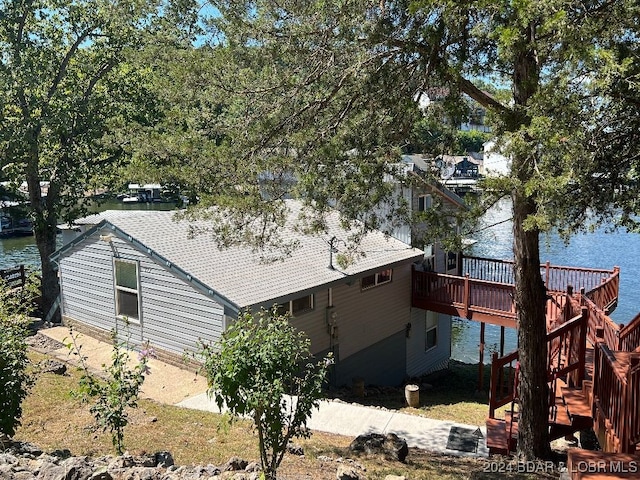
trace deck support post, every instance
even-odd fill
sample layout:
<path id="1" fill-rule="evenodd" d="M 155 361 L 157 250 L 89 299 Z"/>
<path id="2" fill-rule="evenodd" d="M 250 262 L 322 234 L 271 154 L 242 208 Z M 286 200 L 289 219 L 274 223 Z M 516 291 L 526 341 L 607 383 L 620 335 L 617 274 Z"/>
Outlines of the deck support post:
<path id="1" fill-rule="evenodd" d="M 505 326 L 501 326 L 500 329 L 500 356 L 503 357 L 504 355 L 505 335 Z"/>
<path id="2" fill-rule="evenodd" d="M 582 383 L 585 378 L 586 366 L 586 353 L 587 331 L 589 327 L 589 311 L 587 307 L 583 306 L 581 309 L 582 323 L 582 327 L 580 331 L 579 346 L 579 352 L 580 366 L 578 370 L 577 369 L 576 383 L 578 387 L 582 388 Z"/>
<path id="3" fill-rule="evenodd" d="M 468 272 L 465 276 L 464 281 L 464 290 L 463 294 L 464 296 L 463 300 L 464 308 L 464 314 L 465 318 L 469 319 L 470 295 L 470 281 L 469 283 L 470 276 Z"/>
<path id="4" fill-rule="evenodd" d="M 483 391 L 484 367 L 484 358 L 485 336 L 485 329 L 486 325 L 485 322 L 481 322 L 480 329 L 480 334 L 479 357 L 479 369 L 478 386 L 477 391 Z"/>
<path id="5" fill-rule="evenodd" d="M 547 289 L 549 289 L 549 281 L 550 265 L 550 261 L 546 261 L 545 266 L 545 277 L 544 284 Z"/>

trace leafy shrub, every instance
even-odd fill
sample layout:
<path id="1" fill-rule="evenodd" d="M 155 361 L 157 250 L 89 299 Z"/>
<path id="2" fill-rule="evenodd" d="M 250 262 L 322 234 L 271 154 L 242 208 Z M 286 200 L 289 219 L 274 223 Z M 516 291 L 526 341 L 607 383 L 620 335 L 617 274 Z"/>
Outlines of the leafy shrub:
<path id="1" fill-rule="evenodd" d="M 80 380 L 80 394 L 85 401 L 93 398 L 93 405 L 89 408 L 96 421 L 97 426 L 105 432 L 109 429 L 112 439 L 112 443 L 118 454 L 122 454 L 124 450 L 124 429 L 128 423 L 128 409 L 137 407 L 140 389 L 145 379 L 145 375 L 151 373 L 148 364 L 149 359 L 155 356 L 153 350 L 148 343 L 138 352 L 138 363 L 134 366 L 130 367 L 130 341 L 118 341 L 117 330 L 112 330 L 111 335 L 113 347 L 111 364 L 103 366 L 106 380 L 97 377 L 91 373 L 86 362 L 86 358 L 81 353 L 81 348 L 72 330 L 70 335 L 72 342 L 68 345 L 72 352 L 78 355 L 83 374 Z"/>
<path id="2" fill-rule="evenodd" d="M 308 436 L 308 431 L 304 428 L 313 408 L 317 407 L 322 394 L 322 387 L 331 359 L 325 359 L 314 364 L 310 363 L 310 341 L 290 325 L 287 316 L 280 316 L 275 306 L 271 311 L 262 310 L 255 316 L 248 312 L 240 314 L 238 321 L 232 324 L 223 335 L 218 345 L 201 345 L 200 352 L 204 358 L 203 368 L 208 380 L 210 397 L 214 398 L 220 408 L 227 408 L 234 416 L 250 416 L 258 433 L 260 454 L 264 474 L 267 479 L 274 479 L 291 437 Z"/>

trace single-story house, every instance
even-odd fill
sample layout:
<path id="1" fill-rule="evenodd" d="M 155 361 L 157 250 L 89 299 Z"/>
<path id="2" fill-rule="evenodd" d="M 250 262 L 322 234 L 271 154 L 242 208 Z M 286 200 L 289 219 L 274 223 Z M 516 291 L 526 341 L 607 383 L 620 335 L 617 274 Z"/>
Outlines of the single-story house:
<path id="1" fill-rule="evenodd" d="M 78 234 L 51 257 L 59 271 L 63 320 L 95 334 L 104 334 L 117 327 L 120 332 L 128 330 L 131 341 L 137 343 L 147 341 L 170 358 L 180 359 L 185 351 L 194 351 L 198 341 L 215 342 L 241 310 L 280 305 L 291 314 L 291 323 L 310 337 L 312 353 L 322 355 L 332 351 L 336 360 L 332 380 L 337 385 L 350 384 L 353 378 L 360 377 L 370 384 L 399 385 L 406 376 L 414 376 L 434 370 L 449 360 L 451 321 L 449 316 L 411 308 L 411 265 L 423 260 L 424 253 L 380 232 L 372 232 L 364 237 L 360 247 L 364 255 L 346 268 L 338 267 L 335 249 L 342 244 L 329 239 L 347 239 L 348 232 L 341 228 L 337 214 L 329 214 L 327 231 L 316 235 L 303 235 L 293 226 L 301 208 L 298 202 L 288 201 L 291 224 L 283 227 L 282 237 L 299 245 L 291 254 L 278 261 L 265 262 L 249 246 L 219 249 L 210 234 L 190 235 L 189 222 L 174 220 L 174 211 L 109 211 L 80 220 Z"/>

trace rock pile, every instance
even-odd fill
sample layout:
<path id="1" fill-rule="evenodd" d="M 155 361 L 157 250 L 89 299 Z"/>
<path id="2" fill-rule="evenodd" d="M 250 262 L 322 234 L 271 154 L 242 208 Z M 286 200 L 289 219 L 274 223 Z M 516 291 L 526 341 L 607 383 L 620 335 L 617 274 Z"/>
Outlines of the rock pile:
<path id="1" fill-rule="evenodd" d="M 5 480 L 194 480 L 203 478 L 211 480 L 257 480 L 260 476 L 260 466 L 235 457 L 231 458 L 227 463 L 221 466 L 208 465 L 204 466 L 176 466 L 170 452 L 161 452 L 140 456 L 133 456 L 126 453 L 121 456 L 105 456 L 94 458 L 84 456 L 80 457 L 73 457 L 68 450 L 60 450 L 49 453 L 44 452 L 36 446 L 30 443 L 12 441 L 6 437 L 0 437 L 0 479 Z"/>
<path id="2" fill-rule="evenodd" d="M 407 442 L 393 433 L 389 433 L 385 435 L 376 433 L 361 435 L 352 441 L 349 448 L 351 452 L 362 452 L 368 455 L 381 455 L 390 460 L 404 462 L 409 452 Z"/>

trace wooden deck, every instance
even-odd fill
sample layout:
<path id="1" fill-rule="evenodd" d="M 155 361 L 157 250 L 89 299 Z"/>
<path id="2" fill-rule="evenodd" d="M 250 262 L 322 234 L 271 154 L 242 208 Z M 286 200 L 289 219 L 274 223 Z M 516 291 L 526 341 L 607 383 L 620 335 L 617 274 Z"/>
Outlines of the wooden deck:
<path id="1" fill-rule="evenodd" d="M 632 454 L 615 454 L 579 449 L 570 449 L 568 453 L 567 469 L 571 480 L 606 480 L 632 478 L 640 478 L 640 456 Z"/>
<path id="2" fill-rule="evenodd" d="M 606 270 L 554 266 L 547 263 L 539 267 L 549 294 L 546 307 L 549 397 L 549 430 L 552 438 L 559 438 L 593 426 L 605 453 L 634 454 L 640 444 L 640 313 L 626 325 L 614 323 L 608 315 L 618 305 L 619 269 Z M 462 268 L 464 276 L 443 275 L 414 269 L 412 301 L 414 307 L 453 315 L 475 321 L 503 326 L 515 327 L 513 262 L 469 257 L 464 257 Z M 516 448 L 518 427 L 516 378 L 519 372 L 517 351 L 500 357 L 495 352 L 492 364 L 487 441 L 490 453 L 510 454 Z M 511 408 L 502 420 L 495 417 L 496 409 L 509 404 Z M 591 476 L 594 472 L 580 472 L 582 479 L 606 478 Z M 640 462 L 637 471 L 635 478 L 640 478 Z M 612 472 L 595 472 L 607 476 Z"/>

